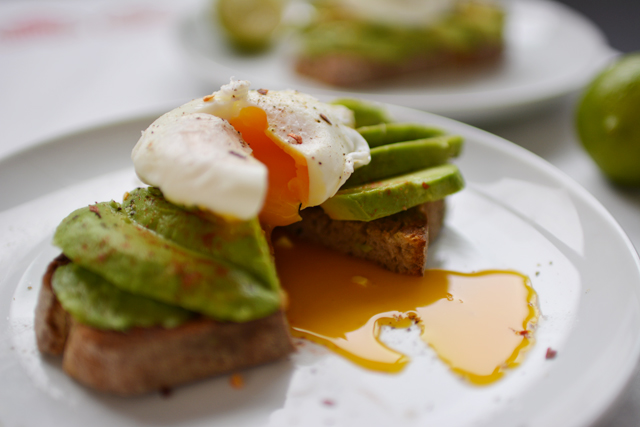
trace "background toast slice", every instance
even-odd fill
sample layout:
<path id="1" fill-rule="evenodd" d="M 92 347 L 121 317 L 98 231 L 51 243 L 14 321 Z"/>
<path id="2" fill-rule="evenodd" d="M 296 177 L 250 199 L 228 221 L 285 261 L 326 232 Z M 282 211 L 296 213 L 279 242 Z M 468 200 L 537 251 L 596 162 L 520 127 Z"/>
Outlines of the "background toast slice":
<path id="1" fill-rule="evenodd" d="M 466 68 L 497 63 L 501 57 L 504 49 L 502 45 L 487 45 L 474 51 L 463 54 L 448 54 L 421 56 L 416 57 L 404 62 L 392 63 L 386 63 L 343 53 L 328 54 L 320 56 L 301 55 L 297 60 L 295 66 L 296 72 L 334 86 L 343 87 L 356 87 L 369 85 L 388 80 L 403 78 L 407 76 L 420 76 L 439 69 L 456 68 L 462 67 Z"/>
<path id="2" fill-rule="evenodd" d="M 78 323 L 65 311 L 58 301 L 52 288 L 51 279 L 56 268 L 70 261 L 61 255 L 50 264 L 44 277 L 36 310 L 35 324 L 37 344 L 40 351 L 52 355 L 62 355 L 62 366 L 64 371 L 79 382 L 100 391 L 121 395 L 136 395 L 164 389 L 194 380 L 235 371 L 284 358 L 294 350 L 288 331 L 288 326 L 282 310 L 264 318 L 244 323 L 224 323 L 201 317 L 171 329 L 159 327 L 143 328 L 133 328 L 125 332 L 102 330 Z"/>

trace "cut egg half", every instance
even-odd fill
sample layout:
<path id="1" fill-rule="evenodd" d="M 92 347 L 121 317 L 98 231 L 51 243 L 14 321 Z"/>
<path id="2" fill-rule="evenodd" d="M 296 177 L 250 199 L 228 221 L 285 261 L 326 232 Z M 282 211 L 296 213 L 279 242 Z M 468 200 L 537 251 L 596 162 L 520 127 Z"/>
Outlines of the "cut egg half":
<path id="1" fill-rule="evenodd" d="M 243 138 L 253 150 L 253 156 L 265 165 L 268 170 L 268 188 L 265 202 L 260 213 L 261 222 L 274 226 L 288 225 L 300 220 L 299 208 L 308 206 L 309 198 L 309 176 L 306 158 L 297 151 L 282 143 L 269 131 L 266 113 L 260 108 L 251 106 L 243 108 L 237 116 L 229 121 L 234 128 L 240 132 Z"/>

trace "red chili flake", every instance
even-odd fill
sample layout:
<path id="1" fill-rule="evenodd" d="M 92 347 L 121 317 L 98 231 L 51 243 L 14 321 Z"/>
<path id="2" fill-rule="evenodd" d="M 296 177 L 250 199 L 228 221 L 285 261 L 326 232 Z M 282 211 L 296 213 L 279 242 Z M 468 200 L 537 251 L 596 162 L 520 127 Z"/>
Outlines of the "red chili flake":
<path id="1" fill-rule="evenodd" d="M 267 95 L 268 91 L 267 89 L 258 89 L 257 92 L 263 95 Z"/>
<path id="2" fill-rule="evenodd" d="M 422 185 L 423 188 L 426 189 L 430 188 L 430 186 L 426 183 L 423 182 Z"/>
<path id="3" fill-rule="evenodd" d="M 213 244 L 213 241 L 215 237 L 215 233 L 207 233 L 202 236 L 202 241 L 204 246 L 208 248 L 212 248 Z"/>
<path id="4" fill-rule="evenodd" d="M 214 99 L 214 95 L 208 95 L 204 97 L 203 96 L 203 101 L 206 102 L 208 102 Z"/>
<path id="5" fill-rule="evenodd" d="M 517 334 L 524 337 L 529 338 L 530 336 L 530 331 L 528 330 L 521 330 L 523 331 L 518 331 Z"/>
<path id="6" fill-rule="evenodd" d="M 330 125 L 332 125 L 331 121 L 322 113 L 320 114 L 320 118 L 326 122 Z"/>
<path id="7" fill-rule="evenodd" d="M 302 144 L 302 137 L 299 135 L 293 133 L 289 133 L 287 136 L 293 139 L 294 139 L 297 144 Z"/>
<path id="8" fill-rule="evenodd" d="M 101 219 L 101 215 L 97 206 L 95 205 L 90 205 L 89 208 L 90 211 L 94 213 Z"/>
<path id="9" fill-rule="evenodd" d="M 229 383 L 232 387 L 236 389 L 240 389 L 244 387 L 244 380 L 241 374 L 232 374 L 229 379 Z"/>
<path id="10" fill-rule="evenodd" d="M 334 401 L 331 399 L 324 399 L 322 402 L 323 405 L 328 406 L 335 406 L 335 401 Z"/>
<path id="11" fill-rule="evenodd" d="M 181 280 L 182 284 L 182 286 L 186 287 L 190 287 L 199 281 L 203 279 L 201 273 L 197 272 L 187 272 L 189 273 L 182 274 Z"/>
<path id="12" fill-rule="evenodd" d="M 557 351 L 549 347 L 546 352 L 545 358 L 548 359 L 553 359 L 556 357 L 557 353 Z"/>

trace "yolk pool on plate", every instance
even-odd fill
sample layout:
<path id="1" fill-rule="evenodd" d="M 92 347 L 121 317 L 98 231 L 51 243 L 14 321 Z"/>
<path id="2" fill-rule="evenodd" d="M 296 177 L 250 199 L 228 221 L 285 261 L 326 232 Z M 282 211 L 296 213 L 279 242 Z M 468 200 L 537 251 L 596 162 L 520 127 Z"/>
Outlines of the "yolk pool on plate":
<path id="1" fill-rule="evenodd" d="M 285 236 L 274 236 L 276 264 L 282 284 L 289 297 L 287 316 L 294 335 L 323 345 L 363 367 L 384 372 L 399 372 L 409 361 L 408 357 L 384 345 L 379 339 L 381 326 L 407 327 L 416 322 L 421 328 L 421 337 L 451 369 L 475 384 L 488 384 L 503 376 L 505 368 L 516 367 L 526 350 L 533 344 L 533 329 L 537 321 L 536 294 L 530 286 L 527 277 L 512 271 L 487 271 L 469 274 L 440 270 L 427 270 L 424 277 L 408 276 L 390 272 L 369 262 L 337 253 L 331 250 Z"/>
<path id="2" fill-rule="evenodd" d="M 266 202 L 260 214 L 261 222 L 274 226 L 287 225 L 300 220 L 298 212 L 301 203 L 305 206 L 308 200 L 309 183 L 307 163 L 305 158 L 293 150 L 287 150 L 286 144 L 279 145 L 276 139 L 269 136 L 267 117 L 265 112 L 257 107 L 246 107 L 240 111 L 240 115 L 228 121 L 234 128 L 241 133 L 243 138 L 251 147 L 255 157 L 267 166 L 269 181 Z"/>

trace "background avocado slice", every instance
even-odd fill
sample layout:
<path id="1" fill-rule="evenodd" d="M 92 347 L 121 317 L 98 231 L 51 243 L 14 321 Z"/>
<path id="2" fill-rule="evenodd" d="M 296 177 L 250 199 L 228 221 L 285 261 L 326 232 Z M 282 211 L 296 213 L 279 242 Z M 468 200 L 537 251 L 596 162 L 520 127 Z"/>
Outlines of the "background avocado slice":
<path id="1" fill-rule="evenodd" d="M 336 195 L 324 202 L 321 207 L 329 217 L 335 220 L 348 220 L 369 221 L 388 216 L 426 202 L 438 200 L 458 191 L 464 187 L 464 181 L 457 167 L 451 163 L 442 165 L 395 177 L 384 180 L 339 190 Z"/>
<path id="2" fill-rule="evenodd" d="M 100 276 L 73 263 L 57 267 L 52 279 L 52 285 L 56 296 L 62 307 L 78 321 L 82 323 L 99 329 L 124 330 L 134 327 L 142 327 L 161 326 L 165 328 L 175 327 L 195 317 L 195 313 L 123 291 L 114 286 Z"/>
<path id="3" fill-rule="evenodd" d="M 345 98 L 337 99 L 331 102 L 333 104 L 343 105 L 353 111 L 355 120 L 355 127 L 358 128 L 364 126 L 376 125 L 376 124 L 393 122 L 386 109 L 378 104 L 359 99 Z"/>
<path id="4" fill-rule="evenodd" d="M 369 164 L 356 169 L 343 186 L 343 189 L 387 178 L 446 163 L 451 157 L 455 157 L 460 153 L 463 141 L 462 137 L 455 135 L 444 135 L 435 137 L 384 145 L 370 149 L 371 160 Z"/>
<path id="5" fill-rule="evenodd" d="M 401 142 L 434 137 L 444 135 L 444 131 L 438 128 L 412 123 L 381 123 L 375 125 L 360 127 L 356 129 L 366 140 L 370 148 Z"/>
<path id="6" fill-rule="evenodd" d="M 139 224 L 186 248 L 214 258 L 227 261 L 251 273 L 274 290 L 279 289 L 279 283 L 266 238 L 257 218 L 248 221 L 228 220 L 212 213 L 187 210 L 168 202 L 157 188 L 150 187 L 134 189 L 126 197 L 123 206 L 128 216 Z"/>
<path id="7" fill-rule="evenodd" d="M 204 314 L 217 320 L 243 322 L 264 317 L 278 310 L 280 306 L 280 293 L 247 272 L 225 261 L 212 258 L 184 248 L 152 231 L 138 225 L 127 217 L 122 208 L 115 202 L 106 202 L 79 209 L 71 213 L 58 227 L 54 236 L 54 244 L 62 249 L 63 253 L 75 263 L 101 276 L 121 290 Z"/>

